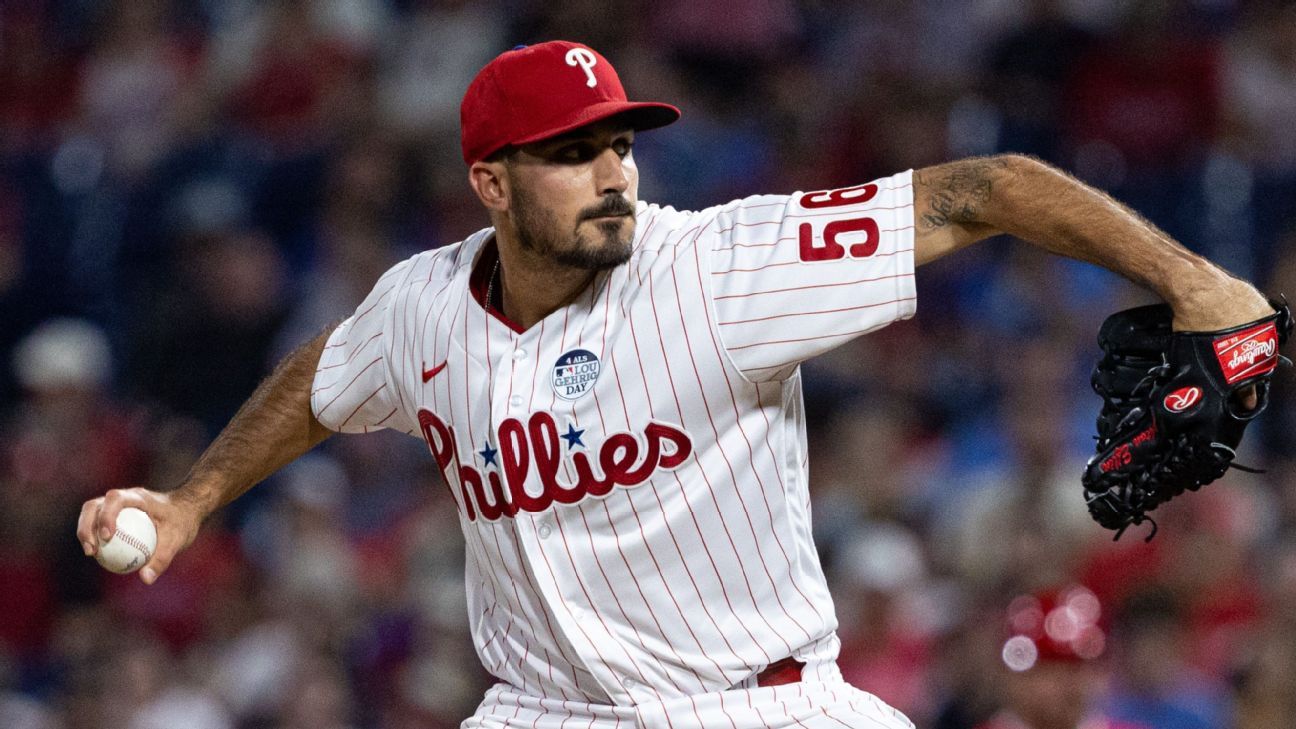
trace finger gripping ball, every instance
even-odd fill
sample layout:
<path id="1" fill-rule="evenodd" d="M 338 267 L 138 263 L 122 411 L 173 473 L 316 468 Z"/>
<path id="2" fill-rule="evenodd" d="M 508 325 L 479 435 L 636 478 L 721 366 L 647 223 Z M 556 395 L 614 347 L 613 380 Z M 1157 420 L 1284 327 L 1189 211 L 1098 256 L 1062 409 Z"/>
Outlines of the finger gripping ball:
<path id="1" fill-rule="evenodd" d="M 107 541 L 100 540 L 96 559 L 107 570 L 120 574 L 126 574 L 139 570 L 151 557 L 157 545 L 157 533 L 153 522 L 143 510 L 127 506 L 118 513 L 115 534 Z"/>

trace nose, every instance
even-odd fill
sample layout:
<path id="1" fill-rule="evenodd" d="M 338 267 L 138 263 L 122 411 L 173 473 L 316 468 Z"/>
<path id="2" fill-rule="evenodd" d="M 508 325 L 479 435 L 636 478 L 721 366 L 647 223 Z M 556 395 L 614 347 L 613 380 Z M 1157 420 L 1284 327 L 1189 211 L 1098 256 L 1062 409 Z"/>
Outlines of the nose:
<path id="1" fill-rule="evenodd" d="M 609 147 L 601 152 L 595 161 L 595 179 L 599 195 L 605 195 L 611 193 L 623 194 L 629 187 L 630 182 L 625 165 L 626 161 L 613 149 Z"/>

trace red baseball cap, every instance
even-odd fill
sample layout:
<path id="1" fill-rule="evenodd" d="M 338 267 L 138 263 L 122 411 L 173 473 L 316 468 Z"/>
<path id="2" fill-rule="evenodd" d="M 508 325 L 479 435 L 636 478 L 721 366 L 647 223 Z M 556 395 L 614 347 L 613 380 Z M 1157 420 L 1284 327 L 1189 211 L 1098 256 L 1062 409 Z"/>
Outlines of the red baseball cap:
<path id="1" fill-rule="evenodd" d="M 614 68 L 602 55 L 582 44 L 564 41 L 552 41 L 530 46 L 520 46 L 496 57 L 480 71 L 470 84 L 461 104 L 461 142 L 464 159 L 470 165 L 509 145 L 520 145 L 552 137 L 613 116 L 624 116 L 635 130 L 662 127 L 679 119 L 680 111 L 672 105 L 654 102 L 630 102 Z"/>

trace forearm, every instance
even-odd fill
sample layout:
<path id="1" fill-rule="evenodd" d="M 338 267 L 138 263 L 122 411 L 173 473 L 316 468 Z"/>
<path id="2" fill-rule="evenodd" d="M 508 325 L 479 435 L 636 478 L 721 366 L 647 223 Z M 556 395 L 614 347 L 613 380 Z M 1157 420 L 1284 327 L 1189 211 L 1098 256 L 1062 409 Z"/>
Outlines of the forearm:
<path id="1" fill-rule="evenodd" d="M 179 489 L 171 494 L 174 500 L 194 504 L 204 517 L 233 500 L 277 470 L 327 438 L 330 432 L 317 421 L 312 412 L 310 400 L 315 371 L 328 335 L 326 332 L 300 347 L 283 360 L 261 384 L 198 460 Z"/>
<path id="2" fill-rule="evenodd" d="M 1008 155 L 962 161 L 923 170 L 915 174 L 916 234 L 938 240 L 933 257 L 996 233 L 1008 233 L 1060 255 L 1094 263 L 1121 275 L 1161 296 L 1175 311 L 1178 329 L 1215 329 L 1266 315 L 1272 310 L 1254 288 L 1182 246 L 1140 216 L 1107 195 L 1041 162 L 1022 156 Z"/>

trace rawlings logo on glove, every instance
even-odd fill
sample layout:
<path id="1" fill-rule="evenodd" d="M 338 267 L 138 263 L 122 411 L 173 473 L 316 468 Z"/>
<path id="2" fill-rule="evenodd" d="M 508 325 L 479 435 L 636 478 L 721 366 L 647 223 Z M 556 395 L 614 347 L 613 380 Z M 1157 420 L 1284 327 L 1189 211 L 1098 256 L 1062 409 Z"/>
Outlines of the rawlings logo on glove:
<path id="1" fill-rule="evenodd" d="M 1251 470 L 1232 462 L 1247 425 L 1267 407 L 1271 377 L 1281 358 L 1277 351 L 1293 327 L 1286 301 L 1271 301 L 1277 311 L 1270 317 L 1216 332 L 1172 332 L 1173 311 L 1166 305 L 1140 307 L 1112 314 L 1102 325 L 1098 339 L 1104 355 L 1095 367 L 1091 384 L 1105 402 L 1097 421 L 1098 443 L 1082 478 L 1090 513 L 1102 526 L 1116 531 L 1116 539 L 1130 526 L 1151 520 L 1147 513 L 1186 490 L 1195 490 L 1223 475 L 1230 467 Z M 1255 406 L 1245 410 L 1241 391 L 1254 386 Z"/>
<path id="2" fill-rule="evenodd" d="M 1238 334 L 1216 340 L 1215 349 L 1219 363 L 1225 375 L 1226 382 L 1230 384 L 1250 375 L 1271 372 L 1277 365 L 1278 336 L 1276 326 L 1271 322 Z"/>

